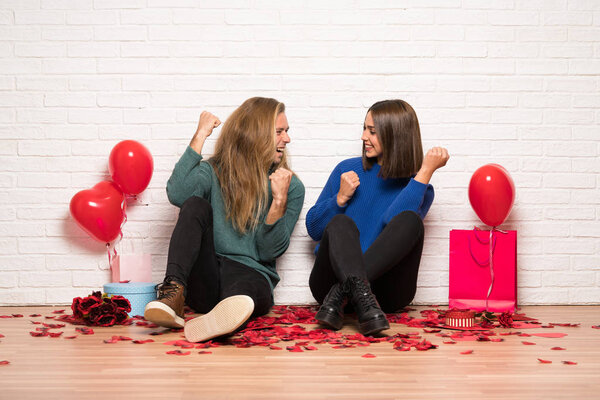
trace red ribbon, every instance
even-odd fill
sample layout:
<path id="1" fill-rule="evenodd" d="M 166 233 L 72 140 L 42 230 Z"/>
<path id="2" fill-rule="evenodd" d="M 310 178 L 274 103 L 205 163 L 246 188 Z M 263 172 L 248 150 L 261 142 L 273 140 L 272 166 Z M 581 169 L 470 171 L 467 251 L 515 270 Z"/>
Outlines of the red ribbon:
<path id="1" fill-rule="evenodd" d="M 489 298 L 493 289 L 494 281 L 493 254 L 495 249 L 496 243 L 496 239 L 494 236 L 495 231 L 505 234 L 508 232 L 493 227 L 490 231 L 489 239 L 487 242 L 479 238 L 476 232 L 480 230 L 480 229 L 474 226 L 473 233 L 478 242 L 485 245 L 489 245 L 489 257 L 487 261 L 482 263 L 477 259 L 473 253 L 471 245 L 471 241 L 470 236 L 467 236 L 468 240 L 468 244 L 470 253 L 473 259 L 480 267 L 484 267 L 489 265 L 490 269 L 491 282 L 486 296 L 486 312 L 489 308 L 488 306 Z"/>

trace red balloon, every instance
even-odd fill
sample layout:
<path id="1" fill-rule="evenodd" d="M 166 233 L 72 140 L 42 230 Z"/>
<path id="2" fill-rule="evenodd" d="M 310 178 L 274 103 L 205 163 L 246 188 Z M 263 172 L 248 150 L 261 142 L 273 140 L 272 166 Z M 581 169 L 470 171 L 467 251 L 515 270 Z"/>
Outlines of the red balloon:
<path id="1" fill-rule="evenodd" d="M 496 164 L 487 164 L 476 170 L 471 178 L 469 185 L 469 200 L 473 209 L 484 224 L 494 227 L 503 223 L 509 214 L 514 203 L 515 189 L 513 181 L 510 175 L 506 169 L 500 165 Z"/>
<path id="2" fill-rule="evenodd" d="M 96 240 L 107 243 L 115 239 L 119 236 L 121 226 L 125 218 L 125 214 L 122 205 L 125 200 L 125 196 L 118 186 L 114 182 L 108 181 L 102 181 L 90 189 L 80 191 L 73 196 L 70 203 L 70 212 L 80 227 Z"/>
<path id="3" fill-rule="evenodd" d="M 148 185 L 151 179 L 153 171 L 153 159 L 148 149 L 139 142 L 131 140 L 126 140 L 118 143 L 112 150 L 109 157 L 109 171 L 113 181 L 119 185 L 124 194 L 135 195 L 141 193 Z"/>

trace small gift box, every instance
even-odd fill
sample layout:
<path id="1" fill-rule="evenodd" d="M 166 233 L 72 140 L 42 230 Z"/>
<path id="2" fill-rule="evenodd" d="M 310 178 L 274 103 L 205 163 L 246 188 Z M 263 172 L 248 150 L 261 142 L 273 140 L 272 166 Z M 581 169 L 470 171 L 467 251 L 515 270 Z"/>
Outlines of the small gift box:
<path id="1" fill-rule="evenodd" d="M 146 304 L 156 299 L 156 293 L 155 284 L 151 283 L 132 283 L 108 283 L 103 286 L 104 292 L 109 295 L 120 295 L 128 299 L 131 305 L 131 311 L 128 315 L 133 316 L 138 315 L 143 316 Z"/>
<path id="2" fill-rule="evenodd" d="M 517 286 L 516 263 L 516 252 L 517 238 L 516 231 L 507 231 L 493 230 L 491 236 L 489 231 L 475 230 L 450 230 L 449 290 L 449 308 L 468 309 L 479 311 L 485 310 L 493 312 L 499 312 L 514 311 L 516 307 L 516 290 Z"/>
<path id="3" fill-rule="evenodd" d="M 114 257 L 111 263 L 111 282 L 118 282 L 129 281 L 132 282 L 152 282 L 152 277 L 151 254 L 143 254 L 139 255 L 135 254 L 133 255 L 118 255 Z"/>

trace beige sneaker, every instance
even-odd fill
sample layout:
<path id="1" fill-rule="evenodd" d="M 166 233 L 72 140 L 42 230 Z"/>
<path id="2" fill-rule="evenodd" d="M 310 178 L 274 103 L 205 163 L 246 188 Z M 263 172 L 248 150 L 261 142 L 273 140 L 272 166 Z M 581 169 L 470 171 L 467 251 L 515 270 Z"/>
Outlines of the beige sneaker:
<path id="1" fill-rule="evenodd" d="M 185 338 L 190 342 L 198 342 L 205 341 L 220 336 L 232 333 L 246 322 L 251 315 L 254 309 L 254 303 L 251 297 L 244 295 L 236 295 L 224 299 L 220 302 L 208 313 L 185 323 L 184 330 Z"/>
<path id="2" fill-rule="evenodd" d="M 176 282 L 170 281 L 157 285 L 158 293 L 158 299 L 147 304 L 144 313 L 144 318 L 149 321 L 164 327 L 175 328 L 183 328 L 185 323 L 184 318 L 184 306 L 185 302 L 184 293 L 184 287 Z"/>

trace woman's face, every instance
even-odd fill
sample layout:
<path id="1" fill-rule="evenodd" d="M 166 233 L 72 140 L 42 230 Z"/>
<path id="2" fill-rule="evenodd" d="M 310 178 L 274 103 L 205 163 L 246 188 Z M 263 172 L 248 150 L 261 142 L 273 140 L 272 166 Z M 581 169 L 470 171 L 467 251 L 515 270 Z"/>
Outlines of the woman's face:
<path id="1" fill-rule="evenodd" d="M 382 153 L 382 147 L 376 134 L 374 123 L 370 112 L 368 112 L 365 119 L 363 129 L 363 133 L 361 139 L 363 142 L 364 149 L 367 157 L 372 158 L 377 158 L 379 163 Z"/>
<path id="2" fill-rule="evenodd" d="M 286 146 L 291 140 L 288 134 L 289 126 L 287 118 L 284 112 L 278 113 L 275 123 L 275 133 L 276 151 L 274 157 L 274 163 L 277 164 L 281 162 L 284 152 Z"/>

